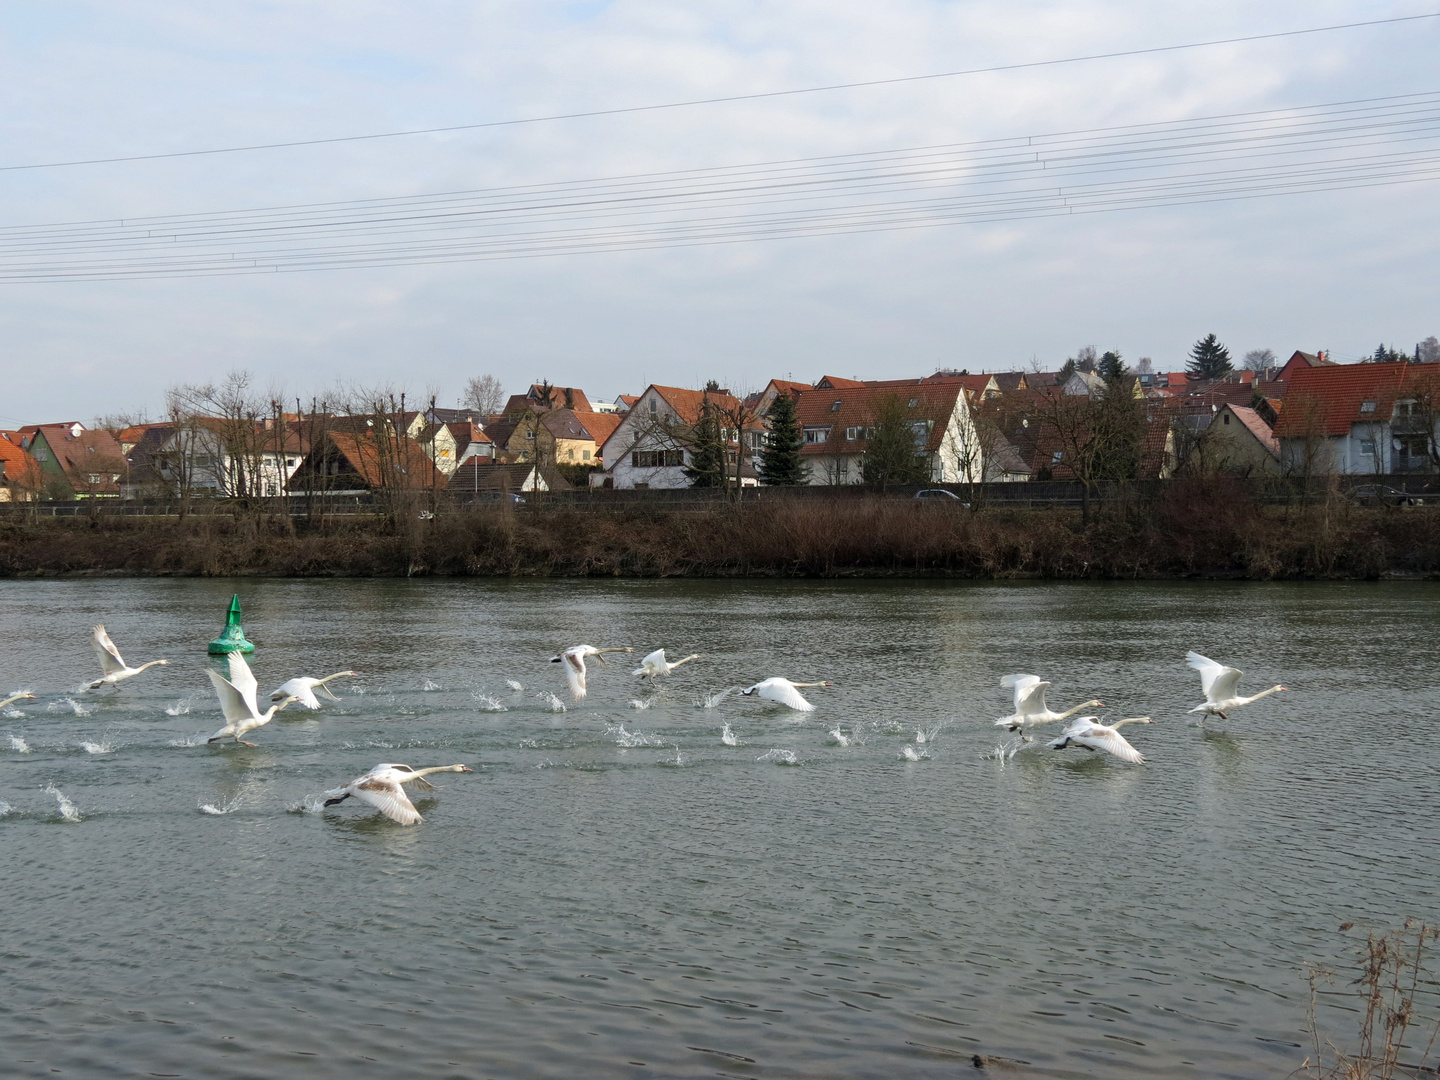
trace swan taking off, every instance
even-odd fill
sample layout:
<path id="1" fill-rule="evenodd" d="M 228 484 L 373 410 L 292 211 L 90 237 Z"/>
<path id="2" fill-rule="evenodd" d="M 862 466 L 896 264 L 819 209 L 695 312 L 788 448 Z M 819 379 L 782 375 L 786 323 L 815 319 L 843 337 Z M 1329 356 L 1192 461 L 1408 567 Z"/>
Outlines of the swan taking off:
<path id="1" fill-rule="evenodd" d="M 82 689 L 86 691 L 95 690 L 107 685 L 116 687 L 119 682 L 132 677 L 153 666 L 168 664 L 168 660 L 162 659 L 149 662 L 137 667 L 130 667 L 126 665 L 103 625 L 93 627 L 93 640 L 92 644 L 104 674 L 101 678 L 85 685 Z"/>
<path id="2" fill-rule="evenodd" d="M 358 677 L 360 673 L 348 670 L 319 679 L 308 677 L 298 677 L 289 680 L 271 693 L 270 698 L 271 702 L 278 702 L 288 697 L 298 702 L 307 709 L 317 710 L 322 706 L 315 692 L 317 689 L 332 701 L 342 700 L 328 690 L 327 683 L 341 677 Z"/>
<path id="3" fill-rule="evenodd" d="M 672 663 L 667 663 L 664 648 L 654 651 L 643 658 L 640 666 L 632 674 L 636 676 L 645 677 L 653 679 L 658 676 L 668 674 L 680 666 L 693 660 L 701 658 L 699 654 L 692 654 Z"/>
<path id="4" fill-rule="evenodd" d="M 410 801 L 402 785 L 414 783 L 423 790 L 435 790 L 425 777 L 440 772 L 472 772 L 470 768 L 464 764 L 417 769 L 401 764 L 382 763 L 349 784 L 326 792 L 325 806 L 335 805 L 351 797 L 357 798 L 377 808 L 385 816 L 405 826 L 421 822 L 423 818 Z"/>
<path id="5" fill-rule="evenodd" d="M 1047 744 L 1051 749 L 1062 750 L 1072 744 L 1081 746 L 1087 749 L 1104 751 L 1122 760 L 1136 764 L 1144 763 L 1144 758 L 1117 730 L 1126 724 L 1139 723 L 1149 724 L 1153 722 L 1149 717 L 1125 718 L 1112 725 L 1105 725 L 1095 716 L 1078 717 L 1068 724 L 1062 737 Z"/>
<path id="6" fill-rule="evenodd" d="M 578 702 L 584 699 L 587 692 L 585 658 L 593 656 L 604 664 L 603 654 L 615 652 L 633 653 L 633 648 L 622 647 L 599 648 L 589 645 L 576 645 L 563 650 L 559 655 L 552 657 L 550 662 L 563 664 L 567 682 L 574 700 Z"/>
<path id="7" fill-rule="evenodd" d="M 28 692 L 17 693 L 12 696 L 0 701 L 0 709 L 10 705 L 16 701 L 24 699 L 33 699 L 37 696 Z"/>
<path id="8" fill-rule="evenodd" d="M 252 747 L 257 745 L 240 738 L 245 734 L 268 723 L 276 714 L 298 698 L 291 696 L 278 705 L 273 705 L 263 714 L 259 712 L 256 699 L 258 684 L 249 666 L 239 652 L 227 653 L 230 675 L 228 681 L 212 669 L 206 669 L 220 702 L 227 725 L 206 741 L 215 742 L 232 736 L 235 742 Z"/>
<path id="9" fill-rule="evenodd" d="M 1003 678 L 1000 686 L 1014 690 L 1014 714 L 995 721 L 995 725 L 1024 733 L 1033 727 L 1063 720 L 1081 710 L 1090 707 L 1103 707 L 1104 703 L 1098 700 L 1087 701 L 1063 713 L 1056 713 L 1049 709 L 1044 698 L 1051 683 L 1031 674 L 1013 674 Z"/>
<path id="10" fill-rule="evenodd" d="M 1238 683 L 1243 673 L 1237 669 L 1222 665 L 1195 652 L 1187 652 L 1187 665 L 1200 673 L 1203 691 L 1206 696 L 1206 702 L 1188 711 L 1217 716 L 1227 720 L 1226 710 L 1251 703 L 1274 693 L 1287 690 L 1284 685 L 1277 685 L 1250 697 L 1237 696 Z"/>
<path id="11" fill-rule="evenodd" d="M 829 687 L 833 684 L 826 682 L 795 683 L 781 677 L 771 677 L 742 690 L 743 696 L 755 695 L 780 704 L 797 711 L 805 712 L 814 711 L 814 706 L 799 693 L 799 688 L 822 687 Z"/>

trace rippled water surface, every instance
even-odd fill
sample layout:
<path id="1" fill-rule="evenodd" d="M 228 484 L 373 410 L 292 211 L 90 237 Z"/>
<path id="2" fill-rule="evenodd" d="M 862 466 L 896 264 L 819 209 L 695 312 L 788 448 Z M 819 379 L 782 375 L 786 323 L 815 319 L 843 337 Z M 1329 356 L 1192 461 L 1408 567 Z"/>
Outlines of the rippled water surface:
<path id="1" fill-rule="evenodd" d="M 298 582 L 0 582 L 0 689 L 36 692 L 0 719 L 0 840 L 4 854 L 0 1029 L 9 1075 L 29 1077 L 948 1077 L 970 1071 L 974 1053 L 1014 1060 L 1010 1076 L 1277 1077 L 1302 1061 L 1306 962 L 1343 963 L 1342 920 L 1384 929 L 1408 915 L 1436 916 L 1437 642 L 1440 588 L 1396 585 Z M 232 589 L 240 590 L 262 692 L 295 675 L 359 669 L 320 714 L 291 710 L 251 736 L 258 749 L 204 743 L 223 721 L 203 670 Z M 1125 729 L 1150 761 L 1138 768 L 1076 750 L 985 760 L 1010 703 L 998 680 L 1016 670 L 1048 677 L 1057 709 L 1097 696 L 1111 718 L 1150 714 L 1158 723 Z M 354 801 L 317 813 L 315 796 L 384 761 L 474 766 L 416 801 L 425 823 L 402 829 Z M 630 673 L 630 656 L 593 670 L 588 700 L 569 702 L 553 652 L 577 642 L 704 654 L 649 692 Z M 1245 668 L 1248 693 L 1281 681 L 1291 688 L 1202 731 L 1184 715 L 1201 697 L 1182 656 L 1192 648 Z M 74 691 L 95 669 L 87 632 L 102 620 L 129 662 L 170 658 L 112 694 Z M 834 682 L 807 717 L 725 691 L 772 675 Z"/>

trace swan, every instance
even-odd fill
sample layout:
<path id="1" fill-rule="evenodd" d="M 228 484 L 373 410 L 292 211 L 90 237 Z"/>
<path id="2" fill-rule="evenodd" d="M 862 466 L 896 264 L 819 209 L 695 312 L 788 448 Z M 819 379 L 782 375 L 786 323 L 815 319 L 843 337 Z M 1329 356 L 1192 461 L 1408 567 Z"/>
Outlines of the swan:
<path id="1" fill-rule="evenodd" d="M 563 663 L 567 681 L 574 700 L 579 701 L 584 699 L 587 693 L 585 658 L 593 656 L 604 664 L 603 654 L 615 652 L 633 653 L 633 648 L 622 647 L 599 648 L 589 645 L 576 645 L 563 650 L 560 654 L 551 658 L 551 663 Z"/>
<path id="2" fill-rule="evenodd" d="M 780 677 L 771 677 L 742 690 L 743 696 L 755 695 L 776 702 L 796 711 L 807 712 L 814 710 L 814 706 L 800 694 L 798 688 L 827 687 L 833 685 L 828 682 L 816 682 L 796 683 Z"/>
<path id="3" fill-rule="evenodd" d="M 1203 691 L 1206 696 L 1206 701 L 1188 712 L 1215 715 L 1227 720 L 1226 710 L 1251 703 L 1274 693 L 1287 690 L 1284 685 L 1277 685 L 1250 697 L 1241 697 L 1236 694 L 1239 680 L 1243 674 L 1240 670 L 1222 665 L 1195 652 L 1187 652 L 1187 665 L 1200 673 Z"/>
<path id="4" fill-rule="evenodd" d="M 1087 701 L 1063 713 L 1057 713 L 1049 709 L 1045 701 L 1046 690 L 1052 684 L 1030 674 L 1012 674 L 1001 680 L 1001 687 L 1014 689 L 1014 714 L 995 721 L 995 726 L 1005 727 L 1012 731 L 1022 732 L 1022 737 L 1029 741 L 1023 733 L 1032 727 L 1063 720 L 1085 708 L 1094 707 L 1104 707 L 1104 703 L 1098 700 Z"/>
<path id="5" fill-rule="evenodd" d="M 701 659 L 700 654 L 692 654 L 672 663 L 666 661 L 664 648 L 653 651 L 641 660 L 641 667 L 636 669 L 632 674 L 636 676 L 647 677 L 653 679 L 658 676 L 668 674 L 680 666 L 695 659 Z"/>
<path id="6" fill-rule="evenodd" d="M 1070 721 L 1061 737 L 1047 744 L 1051 749 L 1062 750 L 1073 743 L 1088 750 L 1103 750 L 1122 760 L 1136 764 L 1144 763 L 1144 758 L 1117 730 L 1124 725 L 1135 723 L 1149 724 L 1153 722 L 1149 717 L 1124 718 L 1111 725 L 1104 725 L 1096 716 L 1083 716 Z"/>
<path id="7" fill-rule="evenodd" d="M 37 696 L 28 692 L 17 693 L 12 696 L 0 701 L 0 708 L 6 707 L 19 700 L 26 699 L 33 699 Z"/>
<path id="8" fill-rule="evenodd" d="M 238 651 L 227 654 L 230 676 L 228 680 L 212 669 L 206 669 L 220 701 L 227 725 L 206 741 L 215 742 L 232 736 L 235 742 L 252 747 L 256 744 L 243 740 L 241 736 L 268 723 L 274 715 L 299 698 L 290 696 L 264 713 L 260 713 L 256 701 L 257 681 L 242 655 Z"/>
<path id="9" fill-rule="evenodd" d="M 423 777 L 440 772 L 472 772 L 469 767 L 463 764 L 415 769 L 407 765 L 382 763 L 347 785 L 326 791 L 325 806 L 335 805 L 351 797 L 356 797 L 376 807 L 385 816 L 403 825 L 415 824 L 424 820 L 410 801 L 402 785 L 415 782 L 424 790 L 435 790 Z"/>
<path id="10" fill-rule="evenodd" d="M 359 673 L 349 670 L 339 672 L 320 679 L 309 677 L 298 677 L 289 680 L 271 693 L 270 698 L 271 702 L 277 702 L 289 697 L 297 701 L 306 709 L 319 710 L 321 704 L 315 693 L 317 689 L 330 700 L 337 701 L 341 700 L 328 690 L 325 684 L 339 677 L 358 677 Z"/>
<path id="11" fill-rule="evenodd" d="M 93 639 L 92 644 L 104 674 L 101 678 L 85 685 L 82 689 L 86 691 L 95 690 L 107 685 L 118 688 L 117 683 L 132 677 L 153 666 L 168 664 L 168 660 L 162 659 L 149 662 L 138 667 L 130 667 L 126 665 L 103 625 L 97 625 L 92 629 Z"/>

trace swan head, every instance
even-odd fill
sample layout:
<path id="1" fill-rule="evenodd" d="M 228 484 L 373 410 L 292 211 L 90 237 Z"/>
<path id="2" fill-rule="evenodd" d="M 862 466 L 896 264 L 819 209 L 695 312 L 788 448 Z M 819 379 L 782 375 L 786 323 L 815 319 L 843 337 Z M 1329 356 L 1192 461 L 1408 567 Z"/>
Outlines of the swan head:
<path id="1" fill-rule="evenodd" d="M 459 773 L 469 773 L 475 771 L 467 765 L 459 764 L 452 767 L 452 771 Z"/>

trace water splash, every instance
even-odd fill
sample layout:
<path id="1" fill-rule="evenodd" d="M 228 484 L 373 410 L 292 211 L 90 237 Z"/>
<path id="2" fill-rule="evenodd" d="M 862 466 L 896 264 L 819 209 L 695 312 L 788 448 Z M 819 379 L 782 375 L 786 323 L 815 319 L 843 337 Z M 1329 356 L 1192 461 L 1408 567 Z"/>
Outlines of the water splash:
<path id="1" fill-rule="evenodd" d="M 423 682 L 422 690 L 427 692 L 443 690 L 443 686 L 433 680 L 427 679 Z"/>
<path id="2" fill-rule="evenodd" d="M 43 789 L 56 798 L 59 815 L 64 821 L 74 823 L 82 821 L 82 816 L 72 801 L 51 782 Z"/>
<path id="3" fill-rule="evenodd" d="M 230 800 L 219 805 L 209 803 L 201 804 L 198 808 L 199 812 L 209 815 L 224 815 L 232 812 L 239 808 L 242 802 L 242 796 L 238 793 Z"/>
<path id="4" fill-rule="evenodd" d="M 675 752 L 673 757 L 668 757 L 660 760 L 659 764 L 674 767 L 683 767 L 686 762 L 677 743 L 672 745 Z"/>
<path id="5" fill-rule="evenodd" d="M 794 751 L 786 749 L 773 748 L 755 759 L 759 762 L 772 762 L 778 765 L 789 766 L 797 766 L 801 764 Z"/>
<path id="6" fill-rule="evenodd" d="M 514 679 L 507 678 L 505 681 L 508 688 L 515 693 L 521 693 L 525 689 L 522 683 Z"/>
<path id="7" fill-rule="evenodd" d="M 990 751 L 980 755 L 981 760 L 992 760 L 997 761 L 1002 765 L 1006 764 L 1022 749 L 1023 745 L 1019 739 L 1014 739 L 1006 743 L 1000 743 Z"/>
<path id="8" fill-rule="evenodd" d="M 839 723 L 833 728 L 828 733 L 833 743 L 843 748 L 851 746 L 851 739 L 842 733 Z"/>
<path id="9" fill-rule="evenodd" d="M 649 746 L 661 746 L 665 745 L 666 740 L 658 735 L 645 733 L 641 731 L 627 732 L 622 723 L 614 733 L 616 745 L 626 748 Z"/>
<path id="10" fill-rule="evenodd" d="M 190 712 L 195 699 L 194 694 L 177 700 L 172 705 L 165 707 L 164 712 L 168 715 L 173 717 L 186 715 Z"/>
<path id="11" fill-rule="evenodd" d="M 11 750 L 18 753 L 25 754 L 30 752 L 30 747 L 24 738 L 13 735 L 9 737 L 9 746 Z"/>
<path id="12" fill-rule="evenodd" d="M 471 694 L 478 710 L 482 712 L 503 712 L 508 710 L 498 699 L 477 691 Z"/>
<path id="13" fill-rule="evenodd" d="M 566 706 L 554 693 L 547 691 L 537 693 L 536 697 L 551 713 L 561 713 L 567 711 Z"/>
<path id="14" fill-rule="evenodd" d="M 916 744 L 933 744 L 940 733 L 944 726 L 943 722 L 926 728 L 921 728 L 917 729 L 914 740 Z"/>
<path id="15" fill-rule="evenodd" d="M 20 710 L 11 704 L 0 711 L 0 715 L 8 719 L 16 719 L 23 718 L 25 714 Z"/>
<path id="16" fill-rule="evenodd" d="M 116 747 L 111 743 L 107 741 L 103 742 L 98 742 L 82 741 L 80 745 L 88 754 L 107 754 L 115 752 Z"/>
<path id="17" fill-rule="evenodd" d="M 695 700 L 694 704 L 696 708 L 711 709 L 716 707 L 732 693 L 734 692 L 735 687 L 729 687 L 717 692 L 709 694 Z"/>
<path id="18" fill-rule="evenodd" d="M 187 737 L 168 740 L 167 745 L 171 747 L 185 748 L 205 744 L 208 740 L 208 736 L 202 732 Z"/>
<path id="19" fill-rule="evenodd" d="M 538 748 L 538 741 L 534 739 L 522 739 L 519 740 L 518 746 L 522 748 Z"/>
<path id="20" fill-rule="evenodd" d="M 70 709 L 75 716 L 82 717 L 89 716 L 94 712 L 96 707 L 92 706 L 87 708 L 71 698 L 66 697 L 50 703 L 47 707 L 48 712 L 63 712 Z"/>
<path id="21" fill-rule="evenodd" d="M 0 817 L 6 816 L 13 812 L 13 807 L 8 803 L 0 799 Z"/>
<path id="22" fill-rule="evenodd" d="M 743 745 L 733 731 L 729 723 L 725 723 L 722 728 L 721 737 L 722 744 L 729 746 L 736 746 Z"/>
<path id="23" fill-rule="evenodd" d="M 923 748 L 918 749 L 914 746 L 910 744 L 906 744 L 901 749 L 898 756 L 903 760 L 915 762 L 930 759 L 929 751 Z"/>
<path id="24" fill-rule="evenodd" d="M 300 802 L 287 805 L 287 813 L 318 814 L 324 811 L 324 802 L 327 797 L 325 793 L 307 794 Z M 201 807 L 201 811 L 213 813 L 218 811 L 211 810 Z M 220 812 L 230 812 L 226 810 Z"/>
<path id="25" fill-rule="evenodd" d="M 654 702 L 653 698 L 645 699 L 632 699 L 629 704 L 630 708 L 636 710 L 644 710 L 650 708 Z"/>

